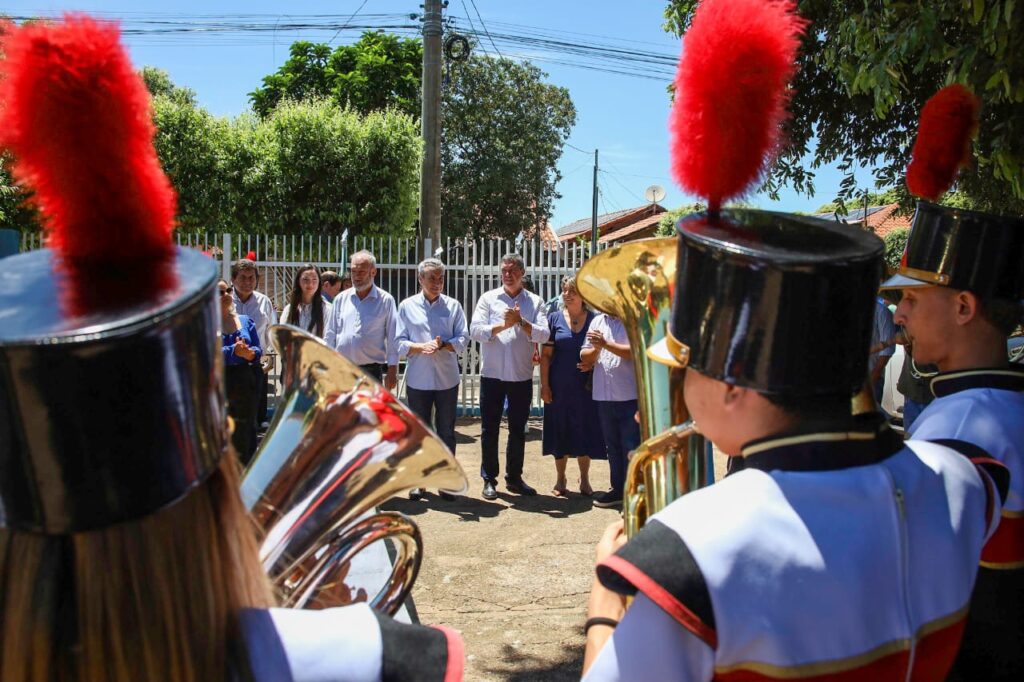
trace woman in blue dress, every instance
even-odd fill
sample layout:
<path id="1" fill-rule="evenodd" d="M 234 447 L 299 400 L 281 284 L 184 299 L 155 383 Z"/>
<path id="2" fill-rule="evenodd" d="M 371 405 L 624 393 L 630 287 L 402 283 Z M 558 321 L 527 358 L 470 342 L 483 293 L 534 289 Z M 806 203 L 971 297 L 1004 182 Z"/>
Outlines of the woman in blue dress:
<path id="1" fill-rule="evenodd" d="M 551 333 L 548 342 L 544 345 L 541 360 L 541 395 L 544 402 L 543 453 L 555 457 L 556 481 L 551 492 L 558 496 L 567 496 L 566 466 L 568 457 L 576 457 L 580 473 L 580 493 L 589 497 L 593 492 L 589 479 L 590 459 L 606 459 L 605 449 L 597 414 L 588 381 L 590 374 L 581 370 L 580 353 L 588 329 L 596 314 L 586 309 L 576 287 L 574 277 L 566 277 L 562 283 L 562 299 L 559 309 L 549 314 L 548 322 Z"/>

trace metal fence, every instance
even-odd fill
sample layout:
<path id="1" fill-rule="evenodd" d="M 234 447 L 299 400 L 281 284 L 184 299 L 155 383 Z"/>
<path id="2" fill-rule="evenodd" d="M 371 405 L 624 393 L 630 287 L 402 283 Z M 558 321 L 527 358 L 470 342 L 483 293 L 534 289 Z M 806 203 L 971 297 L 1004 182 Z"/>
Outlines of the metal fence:
<path id="1" fill-rule="evenodd" d="M 589 254 L 589 246 L 573 242 L 547 246 L 538 241 L 515 242 L 495 239 L 465 240 L 447 239 L 439 248 L 427 240 L 396 238 L 374 238 L 307 235 L 262 235 L 203 233 L 177 233 L 177 244 L 204 251 L 220 262 L 225 279 L 230 279 L 230 262 L 253 252 L 260 274 L 259 289 L 271 298 L 279 315 L 286 302 L 297 270 L 306 263 L 341 272 L 347 269 L 348 255 L 364 249 L 373 252 L 377 261 L 377 285 L 392 295 L 397 303 L 419 291 L 415 268 L 427 256 L 436 256 L 446 263 L 446 294 L 460 301 L 470 321 L 477 301 L 483 293 L 500 285 L 500 261 L 503 255 L 514 251 L 522 255 L 535 292 L 546 302 L 559 294 L 562 278 L 575 273 Z M 460 360 L 461 372 L 459 414 L 474 415 L 479 413 L 480 346 L 472 340 Z M 23 233 L 22 250 L 38 248 L 42 245 L 38 234 Z M 533 414 L 541 414 L 539 371 L 534 376 Z M 610 245 L 600 244 L 602 250 Z"/>

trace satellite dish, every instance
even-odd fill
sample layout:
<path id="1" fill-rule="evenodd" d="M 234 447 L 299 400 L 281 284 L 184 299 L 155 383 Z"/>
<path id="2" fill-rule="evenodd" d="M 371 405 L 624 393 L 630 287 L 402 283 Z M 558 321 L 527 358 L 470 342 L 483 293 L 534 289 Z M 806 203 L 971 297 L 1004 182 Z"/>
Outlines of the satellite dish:
<path id="1" fill-rule="evenodd" d="M 664 199 L 666 195 L 666 191 L 662 186 L 656 185 L 651 185 L 645 191 L 645 198 L 652 203 L 657 203 Z"/>

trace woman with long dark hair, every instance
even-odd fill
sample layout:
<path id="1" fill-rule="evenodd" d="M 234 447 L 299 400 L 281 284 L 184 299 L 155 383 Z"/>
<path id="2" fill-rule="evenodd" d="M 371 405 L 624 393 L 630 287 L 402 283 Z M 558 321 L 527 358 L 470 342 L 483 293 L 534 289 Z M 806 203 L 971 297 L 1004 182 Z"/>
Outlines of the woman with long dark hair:
<path id="1" fill-rule="evenodd" d="M 282 320 L 286 323 L 303 329 L 319 337 L 323 338 L 324 326 L 332 305 L 324 300 L 320 293 L 321 284 L 319 270 L 315 265 L 308 263 L 297 269 L 289 296 L 289 302 L 285 307 L 282 313 Z"/>

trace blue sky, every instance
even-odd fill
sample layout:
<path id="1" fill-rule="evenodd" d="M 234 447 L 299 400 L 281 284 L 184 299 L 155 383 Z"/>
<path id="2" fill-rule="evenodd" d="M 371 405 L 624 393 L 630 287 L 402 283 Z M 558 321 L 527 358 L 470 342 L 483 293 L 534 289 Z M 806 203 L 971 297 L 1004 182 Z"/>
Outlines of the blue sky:
<path id="1" fill-rule="evenodd" d="M 260 0 L 236 1 L 223 0 L 160 2 L 144 0 L 76 1 L 73 5 L 62 2 L 12 2 L 0 11 L 12 15 L 51 15 L 67 9 L 79 9 L 126 21 L 125 28 L 151 26 L 140 22 L 210 19 L 215 16 L 236 23 L 244 13 L 252 21 L 275 24 L 274 30 L 255 34 L 194 33 L 166 35 L 124 35 L 135 64 L 164 68 L 176 83 L 196 90 L 200 104 L 217 115 L 235 115 L 248 108 L 248 94 L 283 63 L 293 40 L 354 42 L 361 31 L 284 28 L 290 25 L 345 20 L 355 14 L 351 22 L 393 21 L 410 25 L 407 14 L 420 11 L 420 0 L 339 0 L 332 3 L 295 0 L 285 3 Z M 579 115 L 568 143 L 582 150 L 600 149 L 600 213 L 641 205 L 646 187 L 657 184 L 668 190 L 662 204 L 670 208 L 692 201 L 670 180 L 667 129 L 669 76 L 651 79 L 597 72 L 545 60 L 545 55 L 523 46 L 502 48 L 500 37 L 496 46 L 506 57 L 531 58 L 549 74 L 549 82 L 568 88 Z M 450 0 L 445 15 L 455 18 L 456 28 L 483 25 L 493 32 L 541 33 L 560 39 L 678 56 L 680 41 L 661 30 L 663 1 L 555 0 L 474 0 Z M 563 174 L 551 223 L 553 228 L 590 215 L 592 199 L 592 156 L 567 146 L 558 166 Z M 779 203 L 757 194 L 749 200 L 761 208 L 808 211 L 833 198 L 841 177 L 833 167 L 816 170 L 816 197 L 808 198 L 784 189 Z M 480 47 L 493 55 L 495 46 L 485 39 Z M 872 179 L 863 171 L 858 178 L 866 187 Z M 393 13 L 395 20 L 379 16 Z"/>

